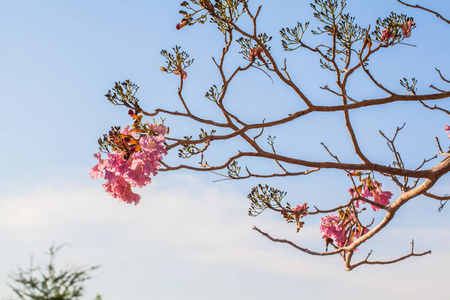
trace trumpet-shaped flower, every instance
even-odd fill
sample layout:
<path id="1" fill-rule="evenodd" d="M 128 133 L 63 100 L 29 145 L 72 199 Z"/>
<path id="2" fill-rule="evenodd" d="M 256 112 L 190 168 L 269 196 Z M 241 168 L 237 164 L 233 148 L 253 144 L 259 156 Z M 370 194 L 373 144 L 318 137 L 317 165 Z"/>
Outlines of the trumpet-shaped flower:
<path id="1" fill-rule="evenodd" d="M 184 27 L 188 25 L 189 25 L 189 21 L 188 20 L 183 18 L 180 23 L 176 24 L 175 28 L 178 30 L 179 30 Z"/>
<path id="2" fill-rule="evenodd" d="M 108 182 L 103 185 L 104 188 L 107 193 L 114 198 L 119 198 L 120 200 L 130 204 L 134 202 L 135 205 L 139 203 L 141 197 L 137 194 L 132 192 L 130 184 L 129 184 L 124 180 L 121 178 L 119 176 L 115 182 Z"/>
<path id="3" fill-rule="evenodd" d="M 299 224 L 300 220 L 300 217 L 306 216 L 307 215 L 307 211 L 308 207 L 306 206 L 309 205 L 305 202 L 302 206 L 297 205 L 296 207 L 292 209 L 295 213 L 294 212 L 294 217 L 297 224 Z"/>
<path id="4" fill-rule="evenodd" d="M 104 161 L 101 157 L 101 153 L 99 150 L 99 152 L 94 154 L 94 157 L 98 159 L 98 164 L 91 169 L 89 173 L 90 173 L 91 178 L 95 179 L 99 178 L 103 178 L 103 171 L 105 167 Z"/>

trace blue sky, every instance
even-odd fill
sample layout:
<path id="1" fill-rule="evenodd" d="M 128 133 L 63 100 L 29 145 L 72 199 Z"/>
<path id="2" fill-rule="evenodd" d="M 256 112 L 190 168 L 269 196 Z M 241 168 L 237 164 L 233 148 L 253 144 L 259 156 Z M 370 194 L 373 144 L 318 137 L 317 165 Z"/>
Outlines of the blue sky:
<path id="1" fill-rule="evenodd" d="M 200 115 L 213 116 L 217 113 L 202 96 L 219 78 L 210 57 L 220 55 L 222 39 L 213 25 L 187 27 L 177 32 L 179 1 L 21 1 L 2 3 L 0 13 L 0 83 L 3 104 L 0 113 L 2 139 L 0 209 L 0 241 L 2 252 L 0 263 L 0 300 L 13 296 L 6 284 L 8 273 L 19 265 L 26 266 L 32 253 L 38 261 L 45 261 L 44 253 L 50 245 L 68 243 L 57 260 L 60 265 L 103 265 L 88 285 L 86 300 L 100 293 L 105 300 L 134 299 L 269 299 L 296 296 L 312 299 L 331 297 L 338 299 L 423 299 L 433 295 L 433 299 L 446 299 L 444 287 L 449 278 L 446 271 L 450 265 L 448 208 L 438 214 L 438 203 L 422 198 L 412 201 L 382 234 L 360 249 L 361 257 L 374 248 L 374 258 L 392 258 L 408 252 L 411 239 L 415 239 L 417 251 L 433 250 L 434 254 L 383 267 L 365 267 L 346 273 L 339 259 L 310 257 L 286 246 L 272 243 L 250 229 L 255 225 L 279 237 L 286 237 L 314 249 L 323 249 L 317 219 L 309 221 L 299 235 L 277 215 L 266 214 L 254 219 L 247 216 L 248 204 L 246 193 L 260 181 L 212 182 L 220 178 L 212 174 L 185 172 L 158 174 L 151 185 L 139 191 L 143 199 L 137 207 L 121 203 L 104 193 L 101 180 L 91 180 L 87 172 L 96 163 L 91 154 L 97 151 L 97 139 L 113 125 L 126 125 L 130 121 L 124 108 L 111 106 L 103 95 L 118 81 L 129 79 L 141 86 L 138 95 L 144 108 L 150 111 L 158 107 L 179 109 L 176 94 L 178 78 L 159 71 L 165 60 L 158 53 L 179 44 L 196 60 L 189 70 L 184 93 Z M 419 93 L 430 93 L 430 83 L 448 89 L 439 79 L 435 66 L 448 75 L 449 28 L 432 15 L 400 6 L 393 0 L 374 1 L 348 0 L 348 7 L 362 26 L 373 24 L 378 16 L 387 16 L 392 10 L 414 16 L 417 26 L 408 42 L 418 47 L 397 46 L 371 59 L 371 71 L 389 87 L 400 93 L 399 78 L 416 77 L 419 81 Z M 434 137 L 438 136 L 445 147 L 449 145 L 443 126 L 450 123 L 448 117 L 411 104 L 361 110 L 351 115 L 364 151 L 377 163 L 392 159 L 377 130 L 392 134 L 397 126 L 407 123 L 398 143 L 410 168 L 436 153 Z M 279 41 L 278 29 L 313 19 L 308 1 L 271 0 L 263 4 L 259 28 L 273 36 L 272 50 L 280 62 L 285 56 L 294 79 L 313 101 L 336 101 L 317 86 L 334 83 L 333 77 L 318 66 L 318 59 L 308 52 L 283 53 Z M 309 116 L 276 133 L 280 152 L 310 158 L 329 159 L 319 143 L 324 142 L 344 160 L 355 161 L 340 114 Z M 272 81 L 259 71 L 251 70 L 231 87 L 229 103 L 239 115 L 258 120 L 284 115 L 300 107 L 298 100 L 280 82 Z M 322 175 L 282 180 L 264 181 L 288 192 L 290 204 L 307 202 L 325 206 L 347 201 L 349 183 L 343 173 L 326 172 Z M 384 97 L 362 77 L 356 77 L 349 87 L 355 98 Z M 173 135 L 197 135 L 198 128 L 176 119 L 167 119 Z M 449 11 L 449 1 L 441 0 L 428 5 L 444 13 Z M 449 188 L 447 175 L 434 190 L 445 195 Z M 228 71 L 242 63 L 236 46 Z M 227 147 L 218 148 L 211 161 L 222 161 Z M 383 177 L 383 184 L 398 196 L 399 191 Z M 176 153 L 166 161 L 175 162 Z M 310 34 L 305 40 L 314 43 Z"/>

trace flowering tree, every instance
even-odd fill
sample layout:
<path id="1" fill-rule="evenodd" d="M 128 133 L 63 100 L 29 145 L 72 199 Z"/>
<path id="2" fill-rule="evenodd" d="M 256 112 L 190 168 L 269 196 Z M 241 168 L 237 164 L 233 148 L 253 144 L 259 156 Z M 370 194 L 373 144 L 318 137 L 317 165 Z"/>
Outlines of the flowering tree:
<path id="1" fill-rule="evenodd" d="M 108 181 L 103 186 L 108 194 L 125 202 L 137 204 L 141 197 L 130 188 L 146 186 L 159 171 L 188 170 L 219 173 L 231 180 L 304 176 L 338 170 L 348 177 L 348 198 L 334 207 L 321 207 L 320 203 L 303 203 L 293 206 L 283 200 L 287 193 L 267 185 L 257 184 L 248 195 L 251 204 L 249 214 L 254 217 L 268 209 L 282 216 L 287 222 L 295 224 L 298 232 L 313 215 L 323 216 L 319 230 L 325 243 L 325 251 L 310 250 L 289 240 L 275 238 L 257 227 L 253 229 L 273 241 L 288 244 L 305 253 L 322 256 L 335 255 L 341 257 L 348 271 L 365 264 L 390 264 L 415 256 L 422 256 L 432 252 L 415 253 L 413 241 L 410 253 L 389 261 L 373 261 L 369 259 L 371 251 L 364 259 L 354 262 L 354 254 L 358 246 L 375 236 L 392 221 L 398 211 L 412 199 L 422 196 L 440 201 L 441 210 L 450 196 L 435 194 L 432 189 L 441 178 L 450 171 L 449 153 L 442 150 L 440 142 L 437 136 L 434 156 L 412 163 L 403 161 L 404 155 L 396 148 L 396 139 L 405 125 L 397 127 L 390 136 L 380 131 L 392 155 L 385 158 L 385 163 L 377 163 L 364 152 L 350 115 L 357 111 L 389 106 L 394 103 L 420 103 L 420 108 L 450 115 L 450 111 L 439 105 L 439 100 L 450 98 L 450 92 L 431 85 L 432 93 L 418 94 L 415 79 L 400 79 L 403 93 L 389 88 L 371 72 L 369 59 L 400 45 L 414 36 L 415 20 L 404 14 L 392 13 L 366 28 L 357 25 L 354 18 L 346 12 L 346 0 L 316 0 L 311 5 L 314 17 L 319 25 L 317 29 L 308 31 L 309 23 L 297 23 L 296 27 L 280 29 L 281 43 L 285 51 L 305 50 L 317 55 L 320 67 L 335 75 L 335 86 L 326 85 L 319 87 L 338 100 L 337 104 L 324 104 L 318 99 L 308 96 L 304 88 L 291 77 L 286 59 L 279 61 L 273 55 L 270 45 L 272 37 L 258 31 L 258 20 L 263 6 L 253 8 L 249 0 L 191 0 L 181 2 L 182 21 L 174 27 L 179 30 L 209 21 L 215 24 L 223 36 L 224 46 L 218 58 L 212 58 L 221 79 L 220 85 L 213 85 L 204 96 L 213 103 L 220 114 L 220 118 L 207 118 L 194 111 L 183 92 L 188 80 L 187 70 L 194 61 L 178 45 L 170 52 L 164 50 L 160 52 L 167 62 L 160 70 L 179 77 L 178 97 L 184 111 L 159 108 L 149 112 L 142 108 L 136 95 L 138 87 L 129 81 L 116 83 L 106 96 L 112 104 L 126 106 L 133 121 L 133 125 L 123 128 L 115 127 L 99 141 L 101 151 L 95 155 L 99 163 L 89 172 L 92 178 L 104 178 Z M 275 137 L 265 133 L 280 130 L 311 115 L 325 116 L 331 113 L 340 113 L 356 158 L 350 161 L 343 161 L 327 144 L 321 143 L 330 160 L 307 159 L 300 151 L 296 155 L 284 154 L 275 142 Z M 255 116 L 244 112 L 237 112 L 225 101 L 233 84 L 242 73 L 255 69 L 261 71 L 271 79 L 290 90 L 301 102 L 302 107 L 282 117 L 275 117 L 269 114 L 254 122 Z M 144 116 L 154 118 L 183 118 L 203 127 L 196 139 L 190 135 L 170 136 L 167 125 L 141 120 Z M 377 89 L 378 97 L 352 97 L 350 79 L 364 77 Z M 217 163 L 206 162 L 215 144 L 232 141 L 226 149 L 233 151 L 229 156 L 219 156 Z M 239 53 L 245 62 L 230 71 L 229 57 L 237 53 L 234 48 L 237 44 L 241 48 Z M 403 5 L 435 14 L 441 22 L 450 22 L 438 13 L 427 8 L 396 0 Z M 166 163 L 163 156 L 176 150 L 179 158 L 191 163 Z M 373 214 L 384 215 L 378 222 L 367 222 L 364 216 Z M 381 185 L 390 179 L 399 189 L 388 191 Z M 258 160 L 258 166 L 266 166 L 263 170 L 254 171 L 249 165 L 251 160 Z M 305 36 L 316 36 L 319 42 L 313 45 L 305 41 Z M 443 82 L 449 83 L 440 70 L 436 69 Z M 450 127 L 442 124 L 442 132 L 450 133 Z M 191 157 L 199 158 L 193 164 Z M 241 165 L 245 165 L 245 171 L 241 171 Z M 102 159 L 101 152 L 107 153 Z"/>

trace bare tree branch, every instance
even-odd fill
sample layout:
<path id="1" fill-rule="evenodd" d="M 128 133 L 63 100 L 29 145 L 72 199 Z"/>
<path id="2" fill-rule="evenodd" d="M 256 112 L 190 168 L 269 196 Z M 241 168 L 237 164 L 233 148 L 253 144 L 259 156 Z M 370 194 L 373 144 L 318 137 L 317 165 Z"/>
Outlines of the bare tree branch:
<path id="1" fill-rule="evenodd" d="M 440 14 L 437 12 L 427 8 L 421 6 L 416 4 L 417 5 L 412 5 L 404 2 L 400 0 L 396 0 L 400 3 L 404 5 L 409 7 L 416 8 L 429 12 L 436 15 L 436 17 L 440 18 L 440 19 L 449 24 L 450 24 L 450 20 L 445 18 Z"/>
<path id="2" fill-rule="evenodd" d="M 364 261 L 362 261 L 355 264 L 352 264 L 347 267 L 348 272 L 349 271 L 359 266 L 366 264 L 374 265 L 376 264 L 381 265 L 392 264 L 406 259 L 412 257 L 425 256 L 423 255 L 431 254 L 431 250 L 425 252 L 419 253 L 414 253 L 414 239 L 411 243 L 411 252 L 408 254 L 396 259 L 388 261 L 369 261 L 368 259 L 372 253 L 372 249 L 368 254 Z"/>
<path id="3" fill-rule="evenodd" d="M 441 111 L 449 115 L 450 115 L 450 111 L 439 107 L 435 105 L 433 107 L 429 106 L 422 101 L 419 102 L 425 107 L 431 110 L 435 110 L 436 109 Z"/>
<path id="4" fill-rule="evenodd" d="M 343 249 L 327 252 L 320 252 L 312 251 L 306 248 L 301 247 L 292 242 L 288 240 L 283 239 L 279 239 L 271 237 L 269 234 L 261 230 L 255 226 L 254 228 L 253 226 L 253 230 L 255 230 L 270 240 L 274 242 L 284 243 L 289 245 L 301 251 L 311 255 L 322 256 L 324 256 L 335 255 L 344 251 Z"/>

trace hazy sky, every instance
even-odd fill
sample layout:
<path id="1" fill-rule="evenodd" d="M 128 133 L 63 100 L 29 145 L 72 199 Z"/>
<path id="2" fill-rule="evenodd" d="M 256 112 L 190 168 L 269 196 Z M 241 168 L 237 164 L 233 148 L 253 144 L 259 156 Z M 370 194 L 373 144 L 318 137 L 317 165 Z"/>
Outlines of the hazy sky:
<path id="1" fill-rule="evenodd" d="M 130 122 L 126 109 L 112 106 L 103 95 L 118 81 L 129 79 L 141 86 L 138 95 L 144 108 L 150 111 L 160 106 L 180 110 L 176 93 L 178 77 L 160 72 L 165 60 L 158 53 L 179 44 L 196 59 L 186 82 L 185 94 L 199 115 L 215 116 L 211 104 L 202 97 L 212 84 L 218 84 L 220 79 L 210 58 L 220 56 L 223 39 L 213 25 L 187 27 L 177 32 L 174 25 L 182 19 L 178 13 L 180 1 L 125 1 L 17 0 L 0 4 L 0 82 L 2 107 L 0 114 L 2 139 L 0 209 L 0 299 L 10 299 L 12 294 L 6 283 L 8 274 L 19 265 L 26 267 L 32 254 L 38 263 L 46 260 L 44 253 L 52 244 L 67 244 L 56 261 L 61 265 L 102 265 L 88 285 L 85 299 L 93 299 L 98 292 L 105 300 L 140 299 L 278 299 L 290 297 L 309 299 L 446 299 L 450 258 L 449 207 L 438 213 L 439 203 L 423 198 L 414 199 L 380 235 L 361 247 L 357 254 L 362 259 L 372 248 L 374 259 L 391 259 L 408 253 L 413 238 L 418 252 L 432 250 L 434 254 L 388 266 L 362 267 L 347 273 L 338 257 L 319 258 L 309 256 L 285 245 L 272 243 L 251 229 L 255 225 L 275 236 L 289 238 L 312 249 L 321 250 L 325 247 L 318 228 L 320 218 L 311 219 L 299 234 L 279 216 L 268 213 L 256 218 L 247 217 L 249 204 L 246 195 L 259 181 L 214 181 L 221 178 L 214 174 L 185 172 L 159 174 L 148 187 L 138 191 L 142 198 L 139 206 L 128 205 L 108 196 L 101 186 L 103 180 L 92 180 L 87 173 L 96 162 L 92 155 L 98 148 L 97 139 L 113 125 L 125 125 Z M 348 0 L 348 7 L 362 27 L 374 24 L 378 16 L 385 17 L 392 11 L 414 16 L 418 27 L 407 42 L 418 47 L 402 45 L 381 53 L 371 60 L 370 69 L 386 86 L 402 94 L 399 78 L 416 76 L 420 93 L 431 93 L 430 84 L 449 90 L 433 68 L 439 68 L 449 77 L 450 28 L 430 14 L 404 7 L 393 1 Z M 420 104 L 394 105 L 381 109 L 364 109 L 351 115 L 364 151 L 376 162 L 389 163 L 393 158 L 377 131 L 381 129 L 391 135 L 397 126 L 407 123 L 398 145 L 405 155 L 407 167 L 413 168 L 436 153 L 435 136 L 439 137 L 444 148 L 450 145 L 443 126 L 450 123 L 447 116 L 420 108 Z M 317 87 L 327 84 L 331 87 L 335 79 L 319 67 L 318 58 L 304 51 L 287 54 L 281 51 L 278 32 L 281 28 L 312 20 L 312 11 L 307 1 L 269 0 L 264 2 L 258 29 L 274 37 L 271 45 L 279 63 L 288 56 L 288 67 L 295 81 L 314 101 L 328 103 L 337 100 Z M 280 152 L 320 160 L 330 159 L 319 143 L 324 142 L 345 161 L 355 161 L 340 114 L 310 116 L 292 125 L 291 130 L 276 132 Z M 302 107 L 297 100 L 278 80 L 273 82 L 261 72 L 253 69 L 237 79 L 230 91 L 233 111 L 254 121 L 279 117 Z M 348 180 L 343 173 L 328 172 L 323 175 L 267 181 L 263 181 L 288 192 L 287 201 L 294 205 L 306 202 L 327 207 L 348 201 Z M 349 91 L 357 99 L 385 96 L 359 76 L 349 84 Z M 198 128 L 176 119 L 166 119 L 175 136 L 198 135 Z M 447 14 L 450 8 L 447 0 L 434 0 L 430 7 Z M 232 50 L 234 57 L 226 71 L 244 63 L 236 45 Z M 447 175 L 435 189 L 440 194 L 448 193 L 449 183 Z M 223 161 L 228 146 L 217 150 L 211 161 Z M 382 185 L 398 196 L 400 191 L 384 177 Z M 313 45 L 315 38 L 309 33 L 305 39 Z M 166 161 L 175 162 L 175 152 Z"/>

